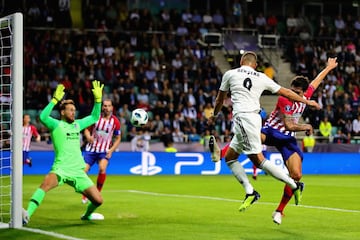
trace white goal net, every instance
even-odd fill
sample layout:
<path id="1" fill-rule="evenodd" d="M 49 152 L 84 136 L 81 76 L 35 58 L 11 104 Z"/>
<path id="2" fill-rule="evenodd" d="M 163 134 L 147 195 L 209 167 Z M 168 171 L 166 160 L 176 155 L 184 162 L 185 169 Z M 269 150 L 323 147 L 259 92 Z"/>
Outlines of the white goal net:
<path id="1" fill-rule="evenodd" d="M 23 17 L 21 13 L 16 13 L 5 17 L 0 18 L 0 228 L 22 228 L 22 137 L 23 81 Z"/>

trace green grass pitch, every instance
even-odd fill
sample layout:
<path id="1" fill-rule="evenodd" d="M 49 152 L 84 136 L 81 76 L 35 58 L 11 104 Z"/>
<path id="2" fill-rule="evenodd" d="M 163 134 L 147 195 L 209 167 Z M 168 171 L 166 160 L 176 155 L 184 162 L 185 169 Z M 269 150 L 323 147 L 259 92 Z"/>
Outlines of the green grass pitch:
<path id="1" fill-rule="evenodd" d="M 255 181 L 251 179 L 254 186 L 261 194 L 261 200 L 244 212 L 239 212 L 238 208 L 244 197 L 244 191 L 241 186 L 232 175 L 210 176 L 122 176 L 108 175 L 103 191 L 104 203 L 97 211 L 105 216 L 105 221 L 81 221 L 80 218 L 86 206 L 81 203 L 81 196 L 75 193 L 72 188 L 65 186 L 54 189 L 47 194 L 42 204 L 35 213 L 25 230 L 0 229 L 0 239 L 89 239 L 112 239 L 133 240 L 137 239 L 176 240 L 185 240 L 189 239 L 200 240 L 224 239 L 228 240 L 257 239 L 268 240 L 341 239 L 360 239 L 360 175 L 305 175 L 302 180 L 306 183 L 301 206 L 295 206 L 293 198 L 285 210 L 285 216 L 281 225 L 277 225 L 272 222 L 271 215 L 280 200 L 284 184 L 268 176 L 262 175 Z M 24 206 L 26 206 L 31 195 L 41 182 L 44 176 L 24 176 Z M 91 176 L 95 182 L 97 176 Z"/>

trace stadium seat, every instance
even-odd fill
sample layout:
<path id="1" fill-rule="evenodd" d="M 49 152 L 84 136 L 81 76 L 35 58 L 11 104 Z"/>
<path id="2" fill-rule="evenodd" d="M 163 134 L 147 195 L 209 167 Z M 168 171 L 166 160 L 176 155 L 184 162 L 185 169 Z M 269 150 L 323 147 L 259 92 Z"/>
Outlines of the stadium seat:
<path id="1" fill-rule="evenodd" d="M 52 117 L 58 119 L 60 119 L 60 113 L 57 111 L 52 111 L 50 115 Z"/>
<path id="2" fill-rule="evenodd" d="M 149 120 L 153 120 L 153 116 L 154 118 L 153 113 L 154 112 L 148 111 L 147 114 L 148 112 L 148 116 Z"/>
<path id="3" fill-rule="evenodd" d="M 335 126 L 333 126 L 331 130 L 331 136 L 332 136 L 336 135 L 338 128 Z"/>

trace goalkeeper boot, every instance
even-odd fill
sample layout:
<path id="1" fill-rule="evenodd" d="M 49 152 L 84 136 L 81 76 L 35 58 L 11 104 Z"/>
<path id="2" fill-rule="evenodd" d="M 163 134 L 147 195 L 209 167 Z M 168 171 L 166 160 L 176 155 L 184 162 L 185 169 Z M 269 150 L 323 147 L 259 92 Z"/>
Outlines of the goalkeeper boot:
<path id="1" fill-rule="evenodd" d="M 295 189 L 293 189 L 293 193 L 295 201 L 296 206 L 297 205 L 301 202 L 303 189 L 304 189 L 305 184 L 301 182 L 297 182 L 296 185 L 297 183 L 297 188 Z"/>
<path id="2" fill-rule="evenodd" d="M 27 210 L 26 211 L 23 207 L 22 212 L 22 217 L 23 225 L 27 225 L 28 224 L 30 220 Z"/>
<path id="3" fill-rule="evenodd" d="M 104 220 L 104 216 L 102 214 L 98 213 L 93 213 L 88 216 L 83 215 L 81 218 L 81 220 Z"/>
<path id="4" fill-rule="evenodd" d="M 244 211 L 254 203 L 258 200 L 260 199 L 260 194 L 256 191 L 254 190 L 252 194 L 246 194 L 245 198 L 242 204 L 239 208 L 239 211 Z"/>
<path id="5" fill-rule="evenodd" d="M 216 141 L 216 140 L 215 136 L 211 135 L 209 139 L 209 149 L 211 153 L 211 158 L 213 162 L 217 162 L 220 161 L 221 158 L 220 153 L 220 149 Z"/>
<path id="6" fill-rule="evenodd" d="M 279 225 L 281 224 L 283 215 L 282 212 L 278 211 L 274 211 L 276 212 L 273 212 L 272 216 L 273 222 Z"/>

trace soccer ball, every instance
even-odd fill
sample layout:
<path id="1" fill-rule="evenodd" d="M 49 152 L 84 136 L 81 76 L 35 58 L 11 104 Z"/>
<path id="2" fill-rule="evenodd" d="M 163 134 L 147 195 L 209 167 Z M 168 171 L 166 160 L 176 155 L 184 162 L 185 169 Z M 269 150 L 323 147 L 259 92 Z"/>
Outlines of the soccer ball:
<path id="1" fill-rule="evenodd" d="M 132 111 L 132 112 L 130 121 L 133 126 L 137 127 L 141 127 L 147 124 L 148 120 L 148 116 L 147 112 L 144 109 L 138 108 Z"/>

